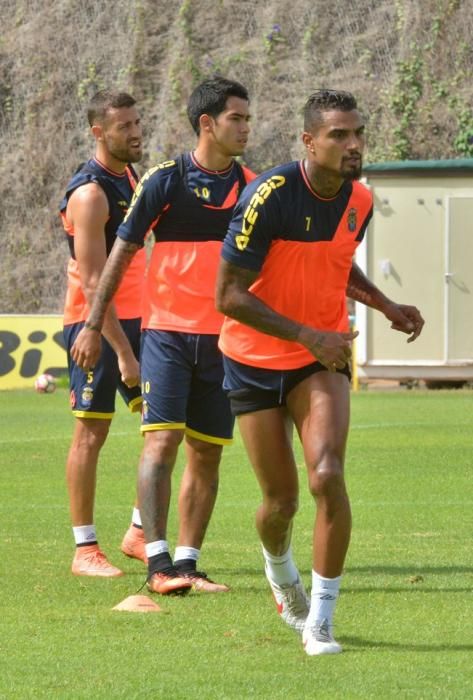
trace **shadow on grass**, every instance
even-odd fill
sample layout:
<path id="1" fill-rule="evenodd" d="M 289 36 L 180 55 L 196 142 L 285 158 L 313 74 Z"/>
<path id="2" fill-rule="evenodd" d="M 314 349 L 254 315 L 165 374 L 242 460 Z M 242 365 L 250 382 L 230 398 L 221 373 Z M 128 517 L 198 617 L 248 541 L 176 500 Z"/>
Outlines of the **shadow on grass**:
<path id="1" fill-rule="evenodd" d="M 395 594 L 409 592 L 417 594 L 460 593 L 471 593 L 472 586 L 447 586 L 435 585 L 435 576 L 456 575 L 473 575 L 473 567 L 466 566 L 426 567 L 419 568 L 404 566 L 372 566 L 348 567 L 344 573 L 343 593 L 361 594 L 380 593 Z M 255 594 L 259 595 L 267 590 L 267 582 L 262 568 L 239 567 L 234 569 L 228 569 L 220 567 L 209 567 L 209 575 L 213 580 L 224 581 L 230 586 L 233 592 Z M 122 569 L 126 575 L 132 588 L 136 585 L 137 592 L 143 592 L 146 586 L 147 571 L 145 567 L 140 571 L 123 566 Z M 350 585 L 350 574 L 368 574 L 373 576 L 373 585 Z M 377 577 L 388 576 L 396 580 L 389 586 L 383 580 L 376 583 Z M 302 568 L 301 573 L 304 580 L 310 580 L 311 570 Z"/>
<path id="2" fill-rule="evenodd" d="M 394 576 L 437 575 L 473 574 L 473 566 L 456 565 L 436 566 L 402 565 L 404 566 L 382 565 L 374 565 L 358 566 L 347 566 L 344 570 L 344 575 L 355 574 L 362 574 Z M 260 567 L 256 566 L 252 567 L 239 566 L 234 569 L 228 569 L 221 567 L 212 567 L 212 573 L 228 573 L 232 575 L 264 577 L 264 563 Z M 305 576 L 311 574 L 311 570 L 307 568 L 299 568 L 299 571 Z"/>
<path id="3" fill-rule="evenodd" d="M 344 573 L 348 577 L 345 581 L 344 591 L 355 593 L 370 593 L 374 592 L 395 593 L 409 591 L 417 593 L 469 593 L 472 589 L 471 585 L 464 586 L 440 585 L 435 577 L 456 576 L 473 576 L 473 567 L 461 565 L 433 566 L 401 566 L 384 565 L 380 566 L 349 566 Z M 365 586 L 350 585 L 349 575 L 367 574 L 373 577 L 389 577 L 396 580 L 392 586 L 381 583 L 379 585 Z"/>
<path id="4" fill-rule="evenodd" d="M 444 643 L 440 644 L 412 643 L 398 643 L 382 641 L 370 641 L 355 637 L 340 636 L 340 641 L 344 646 L 344 651 L 349 653 L 350 649 L 346 647 L 347 644 L 352 647 L 356 647 L 356 651 L 362 650 L 371 651 L 378 649 L 381 651 L 388 649 L 392 651 L 404 652 L 408 651 L 432 653 L 433 652 L 450 652 L 454 651 L 461 652 L 469 652 L 473 651 L 473 644 L 450 644 Z"/>
<path id="5" fill-rule="evenodd" d="M 350 593 L 354 594 L 389 593 L 396 594 L 409 592 L 417 594 L 430 594 L 449 593 L 453 594 L 466 593 L 471 593 L 472 587 L 461 588 L 445 587 L 435 586 L 437 587 L 422 587 L 427 582 L 410 584 L 408 581 L 405 585 L 393 586 L 388 587 L 381 584 L 379 586 L 365 587 L 357 587 L 343 586 L 343 594 Z"/>
<path id="6" fill-rule="evenodd" d="M 473 566 L 456 565 L 434 566 L 422 566 L 414 565 L 410 566 L 376 565 L 368 565 L 364 566 L 347 566 L 344 573 L 348 574 L 353 573 L 383 575 L 398 575 L 406 576 L 420 574 L 420 575 L 473 574 Z"/>

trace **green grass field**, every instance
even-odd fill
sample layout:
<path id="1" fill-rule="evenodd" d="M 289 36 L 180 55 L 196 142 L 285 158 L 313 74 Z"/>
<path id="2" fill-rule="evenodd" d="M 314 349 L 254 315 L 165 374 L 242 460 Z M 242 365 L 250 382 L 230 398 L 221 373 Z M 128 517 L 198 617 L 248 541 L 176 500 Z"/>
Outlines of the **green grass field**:
<path id="1" fill-rule="evenodd" d="M 128 525 L 133 503 L 136 465 L 141 445 L 137 419 L 120 407 L 100 464 L 95 518 L 102 547 L 127 576 L 114 580 L 80 579 L 69 574 L 74 542 L 69 523 L 64 473 L 64 463 L 72 427 L 65 388 L 52 395 L 38 395 L 32 391 L 0 392 L 1 505 L 0 698 L 186 698 L 213 699 L 292 698 L 473 698 L 473 498 L 472 461 L 473 394 L 469 392 L 363 391 L 353 395 L 351 432 L 347 460 L 347 475 L 355 523 L 336 618 L 336 635 L 345 652 L 335 657 L 306 657 L 298 636 L 278 619 L 263 573 L 259 546 L 253 524 L 259 492 L 239 439 L 225 452 L 219 498 L 201 561 L 202 568 L 232 587 L 230 594 L 208 595 L 194 593 L 183 599 L 159 598 L 163 614 L 137 614 L 111 611 L 113 606 L 142 587 L 145 571 L 141 563 L 124 559 L 118 547 Z M 294 553 L 306 585 L 310 582 L 310 540 L 313 511 L 301 465 L 301 507 L 295 524 Z M 174 545 L 176 528 L 174 503 L 168 540 Z M 177 485 L 182 464 L 175 473 Z"/>

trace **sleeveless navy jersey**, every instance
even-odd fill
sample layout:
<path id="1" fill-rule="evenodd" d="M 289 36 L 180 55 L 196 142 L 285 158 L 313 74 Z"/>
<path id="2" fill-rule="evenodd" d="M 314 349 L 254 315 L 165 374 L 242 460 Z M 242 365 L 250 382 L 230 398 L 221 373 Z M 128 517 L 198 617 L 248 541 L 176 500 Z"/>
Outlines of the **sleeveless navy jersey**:
<path id="1" fill-rule="evenodd" d="M 143 313 L 143 328 L 148 328 L 193 333 L 218 334 L 223 318 L 215 309 L 215 281 L 222 243 L 237 200 L 246 183 L 255 177 L 252 172 L 233 161 L 227 170 L 217 172 L 208 170 L 199 165 L 191 153 L 186 153 L 177 159 L 165 162 L 150 169 L 139 182 L 127 215 L 117 232 L 117 237 L 141 246 L 149 229 L 153 229 L 155 242 L 147 274 Z"/>
<path id="2" fill-rule="evenodd" d="M 344 332 L 348 330 L 348 318 L 346 306 L 346 289 L 354 254 L 364 235 L 372 214 L 372 195 L 364 185 L 356 181 L 345 181 L 334 197 L 327 199 L 321 197 L 313 190 L 302 161 L 279 166 L 259 176 L 245 190 L 236 207 L 223 245 L 222 256 L 228 263 L 259 273 L 249 290 L 278 313 L 297 322 L 320 330 Z M 313 355 L 302 345 L 262 333 L 231 318 L 226 318 L 220 335 L 220 347 L 224 354 L 241 363 L 269 369 L 297 369 L 314 361 Z"/>
<path id="3" fill-rule="evenodd" d="M 278 241 L 286 241 L 289 247 L 290 243 L 313 243 L 333 241 L 343 221 L 345 225 L 343 241 L 361 243 L 372 214 L 371 198 L 366 188 L 358 182 L 345 181 L 336 196 L 329 199 L 322 198 L 313 191 L 307 178 L 302 162 L 295 161 L 267 171 L 253 181 L 237 204 L 224 244 L 222 254 L 226 260 L 239 266 L 254 270 L 260 270 L 272 244 Z M 364 195 L 364 206 L 360 207 L 360 192 Z"/>
<path id="4" fill-rule="evenodd" d="M 95 159 L 91 159 L 80 166 L 67 185 L 65 195 L 60 205 L 60 212 L 70 251 L 70 257 L 67 270 L 68 282 L 64 313 L 64 325 L 83 322 L 87 318 L 89 311 L 87 301 L 82 286 L 81 272 L 76 258 L 74 245 L 75 235 L 73 224 L 67 220 L 67 207 L 70 196 L 78 188 L 92 182 L 99 184 L 107 198 L 109 214 L 104 230 L 106 251 L 107 257 L 116 239 L 116 232 L 124 217 L 131 201 L 138 178 L 133 168 L 129 164 L 123 174 L 118 174 L 107 169 Z M 141 250 L 133 259 L 114 297 L 114 303 L 118 317 L 122 320 L 141 317 L 141 305 L 146 259 L 145 251 Z"/>
<path id="5" fill-rule="evenodd" d="M 174 160 L 164 162 L 150 169 L 139 182 L 130 209 L 118 233 L 119 237 L 131 242 L 142 244 L 149 228 L 153 227 L 156 242 L 175 241 L 223 240 L 237 200 L 245 185 L 254 177 L 253 173 L 234 161 L 228 170 L 216 173 L 205 169 L 196 162 L 191 153 L 185 153 Z"/>
<path id="6" fill-rule="evenodd" d="M 64 214 L 71 194 L 79 187 L 90 182 L 98 184 L 104 192 L 107 198 L 109 209 L 109 218 L 105 227 L 106 247 L 107 255 L 109 254 L 116 237 L 116 232 L 125 216 L 133 196 L 134 190 L 139 178 L 130 164 L 122 175 L 107 169 L 95 159 L 91 159 L 80 166 L 71 179 L 66 188 L 66 192 L 60 204 L 60 213 Z M 66 231 L 71 257 L 75 260 L 74 247 L 74 237 Z"/>

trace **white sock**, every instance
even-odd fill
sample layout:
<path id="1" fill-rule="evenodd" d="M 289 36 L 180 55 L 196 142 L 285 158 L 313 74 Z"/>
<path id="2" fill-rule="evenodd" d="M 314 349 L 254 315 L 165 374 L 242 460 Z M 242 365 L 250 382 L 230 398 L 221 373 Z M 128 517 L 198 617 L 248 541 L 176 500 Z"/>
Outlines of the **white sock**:
<path id="1" fill-rule="evenodd" d="M 321 576 L 314 571 L 312 571 L 311 605 L 307 621 L 309 625 L 327 619 L 329 624 L 332 625 L 333 616 L 339 592 L 341 580 L 341 576 L 334 578 L 326 578 Z"/>
<path id="2" fill-rule="evenodd" d="M 288 549 L 283 555 L 274 555 L 267 551 L 263 545 L 262 549 L 266 565 L 266 570 L 269 577 L 273 582 L 280 586 L 293 584 L 299 580 L 299 574 L 292 557 L 292 549 L 290 545 Z"/>
<path id="3" fill-rule="evenodd" d="M 97 544 L 97 538 L 95 526 L 93 523 L 92 525 L 76 526 L 72 528 L 76 546 L 92 544 Z"/>
<path id="4" fill-rule="evenodd" d="M 132 519 L 132 524 L 139 527 L 140 528 L 142 528 L 142 523 L 139 509 L 135 507 L 133 508 Z"/>
<path id="5" fill-rule="evenodd" d="M 145 544 L 145 548 L 148 559 L 154 556 L 165 552 L 169 552 L 169 548 L 167 540 L 161 540 L 148 543 Z"/>
<path id="6" fill-rule="evenodd" d="M 200 550 L 192 547 L 184 546 L 177 546 L 175 550 L 174 557 L 174 562 L 179 561 L 185 559 L 191 559 L 195 561 L 199 559 L 200 554 Z"/>

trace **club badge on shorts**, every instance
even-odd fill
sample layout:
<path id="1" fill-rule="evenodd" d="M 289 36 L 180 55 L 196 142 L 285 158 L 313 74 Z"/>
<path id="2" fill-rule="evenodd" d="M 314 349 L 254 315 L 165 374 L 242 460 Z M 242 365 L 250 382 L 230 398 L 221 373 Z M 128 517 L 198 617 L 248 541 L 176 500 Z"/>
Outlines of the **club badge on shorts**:
<path id="1" fill-rule="evenodd" d="M 91 404 L 93 399 L 93 390 L 91 387 L 85 386 L 82 392 L 81 398 L 81 402 L 83 407 L 86 408 L 90 407 Z"/>

